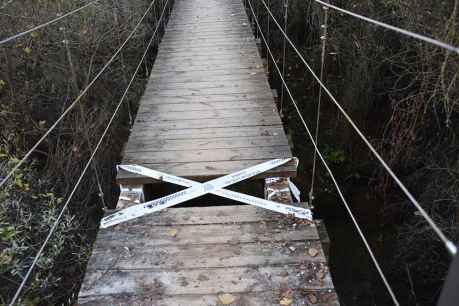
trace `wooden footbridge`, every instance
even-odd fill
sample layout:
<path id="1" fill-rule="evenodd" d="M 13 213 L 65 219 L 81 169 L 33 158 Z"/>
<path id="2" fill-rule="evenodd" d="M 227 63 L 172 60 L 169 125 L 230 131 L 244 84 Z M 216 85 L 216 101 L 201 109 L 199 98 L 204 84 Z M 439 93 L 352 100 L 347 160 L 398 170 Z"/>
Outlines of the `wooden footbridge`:
<path id="1" fill-rule="evenodd" d="M 79 305 L 172 305 L 192 306 L 215 305 L 338 305 L 321 240 L 318 223 L 293 218 L 251 206 L 221 200 L 203 206 L 172 208 L 99 231 L 79 297 Z M 292 156 L 249 22 L 242 0 L 176 0 L 144 95 L 124 154 L 123 164 L 136 164 L 182 177 L 203 181 L 228 174 L 268 160 Z M 292 203 L 287 178 L 296 176 L 296 164 L 292 162 L 258 176 L 245 186 L 255 186 L 257 182 L 265 182 L 265 194 L 271 200 L 286 203 Z M 117 179 L 123 188 L 117 210 L 145 200 L 143 196 L 145 185 L 156 184 L 151 189 L 163 188 L 153 179 L 120 170 Z"/>

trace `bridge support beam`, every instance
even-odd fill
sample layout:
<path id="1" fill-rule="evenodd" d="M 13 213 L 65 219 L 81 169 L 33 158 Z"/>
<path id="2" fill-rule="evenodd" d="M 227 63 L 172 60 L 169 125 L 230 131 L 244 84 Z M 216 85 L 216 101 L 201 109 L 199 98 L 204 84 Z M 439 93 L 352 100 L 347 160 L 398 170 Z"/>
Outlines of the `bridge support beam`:
<path id="1" fill-rule="evenodd" d="M 264 194 L 265 192 L 265 199 L 285 204 L 292 204 L 293 200 L 289 185 L 289 178 L 285 177 L 276 177 L 272 178 L 266 178 L 265 181 Z M 329 259 L 330 241 L 328 234 L 323 220 L 314 220 L 314 224 L 317 228 L 321 242 L 324 253 L 327 260 Z M 308 203 L 305 203 L 296 203 L 302 206 L 308 206 Z"/>
<path id="2" fill-rule="evenodd" d="M 116 207 L 116 210 L 123 209 L 127 207 L 145 202 L 145 198 L 144 185 L 120 185 L 120 190 L 121 190 Z"/>

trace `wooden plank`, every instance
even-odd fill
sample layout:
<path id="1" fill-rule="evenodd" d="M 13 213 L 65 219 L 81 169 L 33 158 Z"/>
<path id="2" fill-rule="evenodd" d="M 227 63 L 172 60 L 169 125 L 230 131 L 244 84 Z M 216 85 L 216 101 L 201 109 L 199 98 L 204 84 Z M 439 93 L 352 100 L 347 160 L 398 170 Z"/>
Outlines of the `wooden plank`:
<path id="1" fill-rule="evenodd" d="M 141 152 L 185 150 L 204 150 L 215 149 L 238 148 L 258 147 L 269 146 L 288 146 L 288 142 L 285 137 L 275 136 L 260 136 L 262 137 L 231 138 L 223 138 L 198 140 L 194 139 L 164 140 L 153 140 L 155 139 L 133 141 L 129 143 L 124 153 L 137 152 Z"/>
<path id="2" fill-rule="evenodd" d="M 246 88 L 241 89 L 237 88 L 201 88 L 195 89 L 183 88 L 179 88 L 175 90 L 171 89 L 161 89 L 163 90 L 148 89 L 148 94 L 153 95 L 159 97 L 165 97 L 169 96 L 176 97 L 197 96 L 218 95 L 225 95 L 225 96 L 245 94 L 252 94 L 259 95 L 266 97 L 268 96 L 266 92 L 268 89 L 267 85 L 266 88 L 261 87 L 252 89 Z"/>
<path id="3" fill-rule="evenodd" d="M 206 46 L 205 50 L 200 46 L 190 45 L 186 48 L 184 49 L 184 48 L 173 46 L 161 46 L 161 48 L 159 52 L 168 53 L 183 53 L 186 49 L 190 52 L 198 52 L 199 50 L 204 50 L 201 52 L 213 52 L 226 50 L 228 51 L 232 50 L 236 52 L 240 52 L 241 51 L 241 47 L 240 45 L 236 45 L 232 44 L 234 45 L 212 45 Z M 246 44 L 245 43 L 243 52 L 248 52 L 251 50 L 258 52 L 258 50 L 255 44 Z"/>
<path id="4" fill-rule="evenodd" d="M 281 135 L 284 133 L 282 125 L 274 125 L 272 126 L 252 126 L 244 127 L 246 126 L 228 127 L 218 127 L 210 129 L 205 128 L 185 129 L 155 130 L 142 131 L 138 130 L 133 134 L 131 135 L 130 140 L 135 141 L 139 140 L 152 139 L 162 140 L 163 139 L 180 139 L 184 140 L 189 139 L 208 139 L 225 138 L 229 137 L 236 138 L 243 137 L 272 136 Z"/>
<path id="5" fill-rule="evenodd" d="M 309 241 L 305 244 L 304 240 L 298 241 L 289 240 L 280 242 L 267 242 L 245 243 L 236 245 L 224 244 L 196 245 L 169 245 L 158 248 L 127 247 L 119 248 L 96 247 L 93 251 L 92 261 L 88 268 L 88 272 L 99 270 L 135 270 L 146 269 L 150 271 L 171 270 L 178 268 L 182 270 L 189 269 L 234 267 L 239 266 L 287 265 L 300 264 L 305 261 L 312 262 L 326 262 L 323 252 L 312 256 L 308 254 L 308 249 L 321 250 L 320 241 Z"/>
<path id="6" fill-rule="evenodd" d="M 211 295 L 178 295 L 168 296 L 161 293 L 160 286 L 156 292 L 145 293 L 133 295 L 115 295 L 93 296 L 84 297 L 79 298 L 79 305 L 84 306 L 109 305 L 159 306 L 187 306 L 222 305 L 217 294 Z M 333 290 L 324 288 L 319 290 L 294 290 L 292 298 L 294 302 L 289 306 L 301 306 L 305 305 L 324 306 L 338 306 L 339 304 L 337 295 Z M 248 292 L 244 293 L 232 293 L 236 301 L 230 305 L 239 306 L 278 306 L 282 296 L 282 290 L 273 290 L 269 291 L 253 293 Z"/>
<path id="7" fill-rule="evenodd" d="M 149 226 L 166 226 L 189 225 L 225 224 L 232 224 L 251 223 L 271 221 L 275 221 L 279 214 L 271 211 L 248 205 L 234 205 L 226 206 L 219 202 L 212 202 L 213 206 L 206 206 L 197 208 L 193 207 L 183 207 L 166 209 L 156 213 L 152 214 L 150 218 L 144 221 L 148 223 Z"/>
<path id="8" fill-rule="evenodd" d="M 232 93 L 231 95 L 225 94 L 203 94 L 187 96 L 180 95 L 174 94 L 169 94 L 165 95 L 160 92 L 149 90 L 148 86 L 141 101 L 141 107 L 146 104 L 161 104 L 182 103 L 186 102 L 187 103 L 199 102 L 200 103 L 207 103 L 211 104 L 215 102 L 221 102 L 228 101 L 226 102 L 240 101 L 253 100 L 270 99 L 274 101 L 272 93 L 264 91 L 265 92 L 245 93 Z"/>
<path id="9" fill-rule="evenodd" d="M 173 121 L 153 122 L 137 122 L 133 129 L 133 133 L 141 130 L 150 129 L 164 129 L 162 130 L 181 129 L 213 128 L 224 127 L 237 127 L 260 126 L 265 126 L 280 125 L 281 122 L 278 116 L 270 115 L 272 116 L 253 114 L 253 119 L 247 120 L 246 116 L 240 118 L 236 117 L 216 119 L 194 120 Z"/>
<path id="10" fill-rule="evenodd" d="M 123 162 L 129 164 L 169 163 L 189 162 L 203 162 L 251 160 L 255 157 L 259 159 L 287 158 L 291 156 L 291 152 L 289 146 L 282 146 L 262 147 L 254 148 L 250 147 L 246 148 L 233 148 L 219 149 L 197 150 L 175 151 L 147 152 L 126 152 Z"/>
<path id="11" fill-rule="evenodd" d="M 244 243 L 319 240 L 318 232 L 308 224 L 299 224 L 294 228 L 289 227 L 285 228 L 277 228 L 278 222 L 274 221 L 248 223 L 232 224 L 178 225 L 173 226 L 175 232 L 174 236 L 170 234 L 171 226 L 151 226 L 155 219 L 150 215 L 148 216 L 140 217 L 116 226 L 116 230 L 112 228 L 100 230 L 98 237 L 98 247 L 103 248 L 122 248 L 126 247 L 130 249 L 135 247 L 150 248 L 157 248 L 168 245 L 219 244 L 230 244 L 234 245 Z"/>
<path id="12" fill-rule="evenodd" d="M 234 69 L 246 69 L 261 68 L 263 67 L 261 63 L 253 60 L 247 59 L 248 60 L 236 61 L 238 60 L 231 61 L 211 62 L 207 62 L 181 63 L 164 64 L 155 66 L 154 70 L 155 72 L 176 71 L 184 71 L 185 68 L 187 72 L 188 71 L 206 71 L 211 70 L 228 68 L 230 67 Z"/>
<path id="13" fill-rule="evenodd" d="M 228 174 L 236 171 L 241 170 L 262 162 L 267 161 L 267 159 L 255 159 L 253 160 L 223 161 L 202 162 L 162 163 L 144 163 L 143 166 L 160 171 L 179 176 L 203 181 Z M 117 176 L 117 182 L 121 184 L 145 184 L 158 183 L 158 181 L 145 177 L 123 171 L 120 171 Z M 252 179 L 262 178 L 275 176 L 294 177 L 296 176 L 296 166 L 292 163 L 282 166 L 266 172 Z"/>
<path id="14" fill-rule="evenodd" d="M 210 104 L 205 102 L 195 103 L 185 103 L 163 104 L 147 104 L 143 105 L 138 111 L 138 116 L 143 113 L 149 114 L 169 112 L 180 112 L 180 113 L 192 111 L 203 111 L 214 110 L 218 111 L 236 109 L 245 109 L 248 111 L 252 112 L 256 109 L 263 108 L 272 108 L 274 107 L 271 99 L 267 99 L 265 100 L 261 100 L 255 101 L 251 100 L 245 101 L 238 100 L 227 102 L 215 102 Z"/>
<path id="15" fill-rule="evenodd" d="M 154 122 L 173 121 L 191 120 L 195 119 L 199 120 L 212 119 L 219 119 L 246 116 L 252 114 L 256 114 L 259 116 L 270 116 L 277 113 L 277 109 L 266 107 L 257 107 L 248 109 L 244 108 L 236 109 L 238 108 L 225 109 L 215 110 L 217 109 L 209 110 L 201 110 L 182 112 L 164 112 L 147 114 L 143 113 L 138 115 L 136 118 L 136 124 L 138 123 L 156 121 Z"/>
<path id="16" fill-rule="evenodd" d="M 220 82 L 216 82 L 213 84 L 209 82 L 187 83 L 174 83 L 170 84 L 157 82 L 154 86 L 150 86 L 148 90 L 155 92 L 162 92 L 160 93 L 168 92 L 175 89 L 176 93 L 183 93 L 184 96 L 189 95 L 193 93 L 198 94 L 202 92 L 205 94 L 210 93 L 210 94 L 219 92 L 223 93 L 227 92 L 229 94 L 236 92 L 243 92 L 263 90 L 265 91 L 269 90 L 268 84 L 258 80 L 246 80 L 246 82 L 238 82 L 232 81 Z"/>
<path id="17" fill-rule="evenodd" d="M 329 274 L 323 271 L 323 263 L 307 262 L 301 265 L 269 266 L 221 268 L 215 268 L 203 269 L 150 271 L 146 269 L 138 270 L 121 270 L 95 271 L 89 274 L 83 285 L 81 296 L 122 294 L 138 294 L 140 289 L 147 291 L 162 287 L 164 295 L 203 294 L 218 294 L 222 292 L 233 292 L 237 293 L 252 292 L 261 292 L 269 290 L 279 290 L 287 285 L 288 288 L 296 289 L 305 288 L 314 289 L 331 288 L 333 285 Z"/>
<path id="18" fill-rule="evenodd" d="M 247 78 L 242 80 L 227 80 L 211 82 L 209 79 L 206 81 L 200 81 L 186 82 L 176 83 L 178 82 L 171 83 L 167 81 L 158 81 L 153 83 L 148 89 L 154 91 L 158 90 L 181 89 L 206 89 L 210 88 L 233 89 L 237 89 L 240 91 L 258 89 L 263 89 L 267 90 L 269 88 L 268 84 L 265 80 L 255 79 L 251 79 Z"/>
<path id="19" fill-rule="evenodd" d="M 156 86 L 155 82 L 172 84 L 176 83 L 207 82 L 211 83 L 213 79 L 217 82 L 230 81 L 241 81 L 249 80 L 260 79 L 260 75 L 264 75 L 265 71 L 261 68 L 259 68 L 254 71 L 251 68 L 250 70 L 238 69 L 228 72 L 228 70 L 221 70 L 219 71 L 215 70 L 212 72 L 207 73 L 191 72 L 174 72 L 155 73 L 151 74 L 150 79 L 152 83 L 147 86 L 153 88 Z"/>

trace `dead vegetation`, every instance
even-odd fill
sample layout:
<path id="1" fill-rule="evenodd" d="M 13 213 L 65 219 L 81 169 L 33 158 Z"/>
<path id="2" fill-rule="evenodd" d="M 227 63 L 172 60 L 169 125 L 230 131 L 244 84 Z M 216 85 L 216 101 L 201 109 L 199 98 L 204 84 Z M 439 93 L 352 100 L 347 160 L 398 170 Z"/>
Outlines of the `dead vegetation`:
<path id="1" fill-rule="evenodd" d="M 459 56 L 445 50 L 369 24 L 329 9 L 329 22 L 327 48 L 325 63 L 325 83 L 390 165 L 449 237 L 456 241 L 458 236 L 459 182 L 459 145 L 457 140 L 459 129 L 459 88 L 458 84 Z M 373 214 L 379 216 L 379 224 L 370 224 L 369 227 L 378 228 L 378 241 L 374 242 L 390 276 L 408 303 L 434 304 L 450 261 L 449 255 L 425 222 L 401 193 L 393 181 L 374 159 L 331 102 L 325 96 L 323 104 L 319 146 L 348 193 L 363 183 L 370 188 L 370 202 L 384 202 L 382 209 L 374 207 Z M 333 3 L 348 10 L 455 45 L 459 45 L 458 0 L 436 2 L 426 1 L 338 1 Z M 321 29 L 324 13 L 320 5 L 312 1 L 289 1 L 289 18 L 287 32 L 316 72 L 320 71 Z M 314 127 L 318 92 L 317 84 L 292 50 L 287 46 L 286 65 L 286 79 L 310 127 Z M 302 158 L 305 175 L 310 177 L 312 147 L 305 143 L 306 136 L 291 104 L 286 100 L 285 120 L 294 140 L 296 155 Z M 282 35 L 271 21 L 269 38 L 278 64 L 282 65 Z M 319 182 L 322 196 L 334 191 L 324 169 L 320 169 Z M 261 1 L 251 0 L 255 3 L 264 34 L 268 33 L 267 15 Z M 278 21 L 283 24 L 282 1 L 264 1 L 270 4 Z M 280 82 L 275 69 L 271 69 L 273 83 L 280 93 Z M 406 298 L 405 289 L 412 291 L 412 295 Z"/>
<path id="2" fill-rule="evenodd" d="M 0 176 L 4 176 L 92 80 L 127 37 L 149 5 L 150 1 L 108 1 L 99 1 L 76 14 L 0 47 Z M 17 288 L 76 181 L 108 121 L 138 63 L 155 26 L 162 3 L 158 0 L 141 26 L 109 68 L 105 71 L 63 121 L 35 151 L 25 166 L 21 168 L 0 192 L 0 305 L 8 302 Z M 22 305 L 54 305 L 71 303 L 79 289 L 80 282 L 104 203 L 110 206 L 116 193 L 113 182 L 114 171 L 113 166 L 120 157 L 120 151 L 127 135 L 137 102 L 143 90 L 155 53 L 154 47 L 131 89 L 123 106 L 95 159 L 93 166 L 85 177 L 59 227 L 45 251 L 24 291 L 21 301 Z M 83 5 L 90 1 L 0 1 L 0 27 L 4 38 L 56 17 Z"/>

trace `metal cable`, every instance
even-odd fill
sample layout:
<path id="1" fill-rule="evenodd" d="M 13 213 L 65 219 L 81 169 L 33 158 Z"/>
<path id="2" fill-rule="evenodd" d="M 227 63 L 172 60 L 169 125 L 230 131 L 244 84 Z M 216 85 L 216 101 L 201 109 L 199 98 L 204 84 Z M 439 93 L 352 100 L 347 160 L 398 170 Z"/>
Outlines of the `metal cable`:
<path id="1" fill-rule="evenodd" d="M 327 40 L 328 30 L 328 7 L 324 6 L 324 22 L 322 26 L 323 30 L 323 33 L 321 37 L 322 42 L 321 57 L 321 61 L 320 80 L 323 81 L 325 61 L 326 44 Z M 321 103 L 322 92 L 322 88 L 323 87 L 319 86 L 318 100 L 317 107 L 316 121 L 315 138 L 315 142 L 318 146 L 319 129 L 320 125 Z M 316 167 L 317 155 L 315 150 L 313 156 L 313 162 L 311 178 L 311 188 L 309 194 L 309 200 L 311 206 L 314 199 L 314 188 L 316 172 Z"/>
<path id="2" fill-rule="evenodd" d="M 6 183 L 17 170 L 30 156 L 33 152 L 46 138 L 56 127 L 63 119 L 75 106 L 87 92 L 90 88 L 98 79 L 102 74 L 110 65 L 122 50 L 135 33 L 150 10 L 153 5 L 154 1 L 153 0 L 147 10 L 136 25 L 124 42 L 106 63 L 93 79 L 89 83 L 77 97 L 69 106 L 60 116 L 55 122 L 42 136 L 34 145 L 24 156 L 12 169 L 3 179 L 0 183 L 0 188 Z"/>
<path id="3" fill-rule="evenodd" d="M 82 10 L 100 1 L 101 0 L 94 0 L 78 8 L 56 18 L 49 21 L 36 26 L 30 29 L 16 34 L 7 38 L 0 40 L 0 45 L 4 44 L 11 41 L 26 35 L 30 33 L 40 29 L 57 22 Z"/>
<path id="4" fill-rule="evenodd" d="M 264 0 L 260 0 L 268 11 L 274 22 L 298 56 L 300 59 L 310 72 L 313 77 L 320 85 L 326 93 L 356 132 L 383 167 L 389 174 L 407 197 L 431 227 L 443 243 L 451 255 L 455 255 L 457 251 L 456 245 L 446 237 L 446 236 L 427 213 L 407 188 L 384 160 L 358 127 L 330 91 L 324 84 L 317 75 L 284 31 L 270 10 L 268 9 Z"/>
<path id="5" fill-rule="evenodd" d="M 395 305 L 399 306 L 400 305 L 381 268 L 368 242 L 352 212 L 335 178 L 333 173 L 326 162 L 317 145 L 314 140 L 314 138 L 304 119 L 294 98 L 289 89 L 285 80 L 281 75 L 281 71 L 277 64 L 274 60 L 274 57 L 268 45 L 265 45 L 268 51 L 273 60 L 274 65 L 291 100 L 302 123 L 305 128 L 308 135 L 312 143 L 317 154 L 321 160 L 326 169 L 330 176 L 341 199 L 365 246 L 379 274 L 391 297 Z M 249 3 L 253 14 L 253 10 L 251 5 L 251 1 L 249 0 Z M 263 41 L 267 44 L 266 40 L 262 34 Z M 260 27 L 258 20 L 256 22 L 258 27 Z"/>
<path id="6" fill-rule="evenodd" d="M 284 0 L 283 7 L 284 5 L 284 31 L 287 32 L 288 20 L 288 0 Z M 285 78 L 286 50 L 286 40 L 284 36 L 283 44 L 283 48 L 282 67 L 282 77 Z M 281 87 L 280 107 L 280 112 L 282 116 L 283 114 L 283 110 L 284 90 L 284 86 Z"/>
<path id="7" fill-rule="evenodd" d="M 270 19 L 271 19 L 269 15 L 267 17 L 267 33 L 268 45 L 270 42 Z M 266 68 L 268 77 L 269 79 L 269 55 L 267 49 L 266 51 L 266 58 L 267 66 Z M 270 8 L 271 4 L 271 0 L 267 0 L 268 1 L 268 5 Z"/>
<path id="8" fill-rule="evenodd" d="M 67 208 L 71 200 L 83 178 L 90 166 L 101 144 L 117 114 L 131 86 L 137 75 L 157 33 L 161 23 L 157 23 L 156 28 L 147 46 L 135 71 L 132 76 L 130 81 L 123 94 L 106 127 L 99 140 L 90 157 L 69 196 L 46 238 L 35 257 L 24 278 L 16 292 L 15 295 L 9 305 L 12 306 L 16 303 L 19 296 L 33 269 L 36 265 L 48 242 L 55 231 Z M 162 19 L 169 0 L 166 0 L 160 19 Z M 156 0 L 152 0 L 152 4 L 155 3 Z M 150 10 L 151 6 L 147 10 L 147 12 Z"/>
<path id="9" fill-rule="evenodd" d="M 410 31 L 391 25 L 369 18 L 341 8 L 337 6 L 330 4 L 320 0 L 313 0 L 316 2 L 340 12 L 354 17 L 365 21 L 384 28 L 397 32 L 402 34 L 437 46 L 458 54 L 459 54 L 459 48 L 444 42 Z"/>

